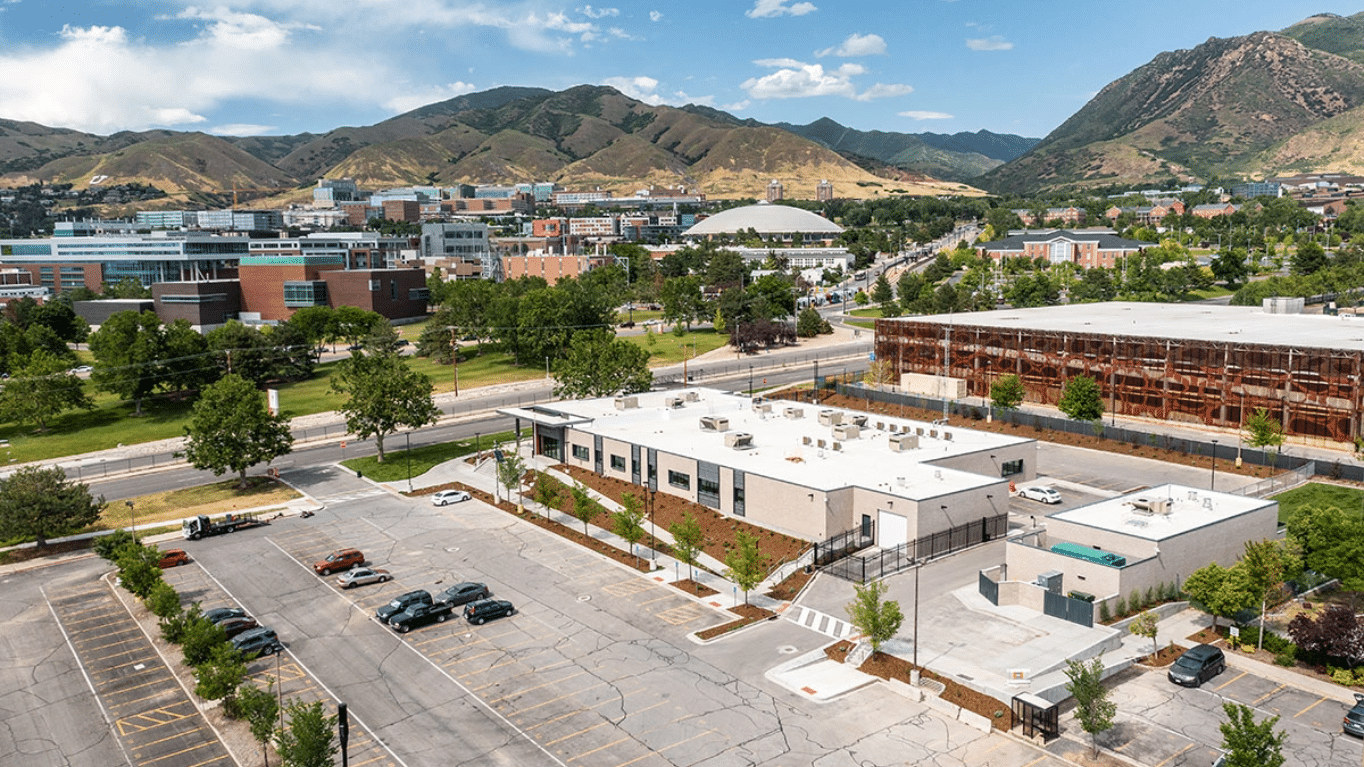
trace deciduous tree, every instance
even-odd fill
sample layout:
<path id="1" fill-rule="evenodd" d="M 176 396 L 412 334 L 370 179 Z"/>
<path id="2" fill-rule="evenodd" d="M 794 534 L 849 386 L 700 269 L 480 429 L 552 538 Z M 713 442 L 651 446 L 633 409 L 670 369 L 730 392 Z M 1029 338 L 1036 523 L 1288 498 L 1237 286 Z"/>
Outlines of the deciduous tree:
<path id="1" fill-rule="evenodd" d="M 1099 752 L 1098 735 L 1114 726 L 1116 706 L 1109 698 L 1109 692 L 1103 683 L 1103 665 L 1101 659 L 1095 658 L 1086 663 L 1068 659 L 1065 673 L 1069 680 L 1064 688 L 1075 698 L 1076 704 L 1074 714 L 1082 729 L 1091 735 L 1093 755 L 1097 756 Z"/>
<path id="2" fill-rule="evenodd" d="M 134 415 L 141 416 L 142 400 L 153 392 L 161 381 L 161 362 L 165 357 L 165 340 L 160 321 L 152 311 L 139 313 L 129 311 L 117 313 L 108 318 L 89 338 L 89 346 L 95 361 L 90 379 L 98 389 L 134 401 Z"/>
<path id="3" fill-rule="evenodd" d="M 1257 599 L 1250 586 L 1248 575 L 1244 567 L 1225 568 L 1215 562 L 1191 573 L 1182 587 L 1193 603 L 1213 615 L 1213 627 L 1216 631 L 1218 616 L 1230 618 L 1254 605 Z"/>
<path id="4" fill-rule="evenodd" d="M 1134 635 L 1150 638 L 1153 643 L 1153 658 L 1158 654 L 1159 650 L 1157 639 L 1158 627 L 1158 619 L 1155 613 L 1144 611 L 1129 624 L 1129 631 Z"/>
<path id="5" fill-rule="evenodd" d="M 582 522 L 584 535 L 588 535 L 588 525 L 603 509 L 600 503 L 593 497 L 585 486 L 580 483 L 575 483 L 570 492 L 573 500 L 573 515 Z"/>
<path id="6" fill-rule="evenodd" d="M 262 394 L 248 381 L 234 372 L 205 389 L 193 407 L 190 422 L 184 429 L 187 436 L 184 454 L 191 465 L 202 470 L 212 470 L 218 477 L 229 470 L 237 472 L 241 489 L 247 488 L 246 472 L 250 467 L 292 452 L 293 439 L 287 418 L 269 413 Z"/>
<path id="7" fill-rule="evenodd" d="M 1068 417 L 1076 420 L 1093 421 L 1100 419 L 1104 410 L 1101 391 L 1094 379 L 1083 375 L 1067 379 L 1057 406 Z"/>
<path id="8" fill-rule="evenodd" d="M 748 592 L 761 582 L 764 574 L 762 568 L 764 560 L 758 548 L 758 538 L 739 529 L 736 534 L 734 547 L 729 551 L 724 560 L 727 567 L 726 577 L 737 585 L 744 593 L 745 604 L 748 604 Z"/>
<path id="9" fill-rule="evenodd" d="M 873 651 L 879 651 L 882 644 L 892 639 L 903 623 L 903 615 L 898 602 L 893 600 L 882 600 L 888 586 L 882 581 L 872 581 L 864 585 L 854 585 L 856 598 L 845 606 L 850 621 L 871 643 Z"/>
<path id="10" fill-rule="evenodd" d="M 645 517 L 643 505 L 640 499 L 632 493 L 626 491 L 621 500 L 622 510 L 613 514 L 612 525 L 612 531 L 630 544 L 631 555 L 635 556 L 635 544 L 644 536 L 644 529 L 642 523 Z"/>
<path id="11" fill-rule="evenodd" d="M 704 543 L 704 536 L 703 531 L 699 523 L 690 512 L 684 514 L 682 519 L 672 524 L 668 529 L 674 540 L 672 550 L 675 557 L 689 566 L 689 580 L 694 579 L 694 568 Z"/>
<path id="12" fill-rule="evenodd" d="M 288 724 L 276 734 L 276 745 L 283 767 L 332 767 L 338 747 L 336 741 L 336 716 L 326 716 L 322 700 L 310 703 L 292 702 L 286 708 Z"/>
<path id="13" fill-rule="evenodd" d="M 48 422 L 61 413 L 73 408 L 94 409 L 94 404 L 85 391 L 84 382 L 74 374 L 67 372 L 67 361 L 42 350 L 36 350 L 4 385 L 0 393 L 0 418 L 17 423 L 35 423 L 39 432 L 46 431 Z"/>
<path id="14" fill-rule="evenodd" d="M 991 385 L 990 389 L 991 403 L 994 407 L 1007 411 L 1015 410 L 1023 403 L 1025 392 L 1020 376 L 1011 374 L 996 379 Z"/>
<path id="15" fill-rule="evenodd" d="M 609 329 L 598 328 L 575 333 L 566 356 L 556 365 L 554 393 L 556 397 L 570 399 L 601 397 L 647 391 L 652 387 L 653 376 L 648 366 L 649 354 L 639 345 L 619 338 Z"/>
<path id="16" fill-rule="evenodd" d="M 86 484 L 67 481 L 64 471 L 59 467 L 28 466 L 20 468 L 7 478 L 0 479 L 0 538 L 34 538 L 39 548 L 44 547 L 49 538 L 74 532 L 98 521 L 104 506 L 104 497 L 94 498 Z"/>
<path id="17" fill-rule="evenodd" d="M 358 352 L 341 362 L 331 381 L 331 392 L 348 396 L 340 411 L 345 415 L 348 429 L 362 439 L 371 437 L 375 439 L 379 463 L 384 461 L 384 438 L 401 427 L 416 428 L 434 423 L 441 414 L 432 399 L 433 385 L 426 375 L 412 371 L 400 356 L 388 354 L 372 354 Z"/>
<path id="18" fill-rule="evenodd" d="M 1281 751 L 1287 736 L 1285 731 L 1275 732 L 1274 728 L 1279 720 L 1278 716 L 1269 717 L 1258 723 L 1254 720 L 1254 709 L 1248 706 L 1224 701 L 1222 708 L 1228 720 L 1218 726 L 1223 738 L 1222 746 L 1226 754 L 1225 767 L 1282 767 L 1285 761 Z"/>
<path id="19" fill-rule="evenodd" d="M 213 647 L 207 660 L 194 668 L 194 673 L 196 681 L 195 694 L 207 700 L 220 700 L 234 696 L 239 686 L 246 678 L 248 671 L 246 663 L 242 660 L 241 656 L 230 643 L 224 642 Z"/>

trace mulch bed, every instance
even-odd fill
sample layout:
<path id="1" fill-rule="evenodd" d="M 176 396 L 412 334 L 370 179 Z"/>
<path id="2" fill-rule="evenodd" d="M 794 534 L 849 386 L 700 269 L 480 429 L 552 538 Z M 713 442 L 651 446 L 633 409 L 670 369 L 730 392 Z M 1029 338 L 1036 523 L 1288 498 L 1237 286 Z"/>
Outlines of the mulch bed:
<path id="1" fill-rule="evenodd" d="M 1156 655 L 1147 655 L 1137 662 L 1139 665 L 1149 668 L 1162 668 L 1170 666 L 1187 648 L 1177 645 L 1168 644 L 1160 649 Z"/>
<path id="2" fill-rule="evenodd" d="M 921 676 L 942 683 L 945 689 L 940 697 L 944 700 L 985 717 L 990 720 L 994 728 L 1007 732 L 1013 727 L 1011 706 L 989 696 L 962 685 L 950 678 L 942 676 L 919 666 Z M 908 684 L 911 678 L 910 673 L 914 667 L 909 661 L 877 651 L 863 663 L 859 671 L 884 679 L 895 679 Z M 825 652 L 830 659 L 842 663 L 854 645 L 845 639 L 828 647 Z"/>
<path id="3" fill-rule="evenodd" d="M 705 542 L 703 548 L 706 554 L 723 561 L 731 546 L 737 532 L 741 530 L 758 538 L 758 546 L 766 567 L 770 568 L 798 556 L 810 544 L 799 539 L 723 515 L 705 506 L 659 491 L 655 496 L 654 516 L 657 525 L 664 529 L 680 521 L 689 513 L 696 519 L 702 530 Z M 639 496 L 647 491 L 642 487 L 613 478 L 600 476 L 589 470 L 565 465 L 555 467 L 586 486 L 619 503 L 626 491 Z"/>
<path id="4" fill-rule="evenodd" d="M 646 557 L 634 556 L 611 545 L 529 511 L 522 513 L 518 512 L 516 504 L 508 501 L 499 502 L 486 492 L 461 483 L 456 482 L 443 485 L 438 489 L 460 489 L 470 492 L 473 497 L 485 503 L 496 507 L 573 542 L 604 555 L 642 572 L 652 572 L 651 561 Z"/>
<path id="5" fill-rule="evenodd" d="M 93 539 L 80 540 L 46 544 L 43 548 L 33 547 L 16 548 L 0 553 L 0 564 L 11 564 L 30 561 L 47 557 L 89 549 L 93 543 Z"/>
<path id="6" fill-rule="evenodd" d="M 750 604 L 732 606 L 729 611 L 741 616 L 738 620 L 727 623 L 698 632 L 697 637 L 703 640 L 708 640 L 761 621 L 776 618 L 776 614 L 769 610 Z"/>
<path id="7" fill-rule="evenodd" d="M 1106 439 L 1090 434 L 1075 434 L 1031 426 L 1011 424 L 999 420 L 987 422 L 983 417 L 979 420 L 959 414 L 952 414 L 948 422 L 949 426 L 1037 439 L 1043 441 L 1119 454 L 1151 458 L 1172 464 L 1202 467 L 1210 466 L 1210 457 L 1147 445 L 1137 445 Z M 904 407 L 836 394 L 830 391 L 821 391 L 818 404 L 859 411 L 928 422 L 942 419 L 941 411 Z M 1279 469 L 1243 463 L 1241 467 L 1236 467 L 1233 460 L 1218 461 L 1218 471 L 1254 477 L 1266 477 L 1281 473 Z M 787 399 L 809 402 L 810 389 L 790 389 L 767 395 L 771 399 Z"/>
<path id="8" fill-rule="evenodd" d="M 1233 650 L 1228 646 L 1229 628 L 1224 625 L 1220 625 L 1215 633 L 1209 626 L 1188 637 L 1189 642 L 1212 644 L 1219 646 L 1226 652 L 1249 658 L 1266 664 L 1277 665 L 1274 654 L 1264 649 L 1250 650 L 1249 651 L 1238 648 Z M 1325 666 L 1314 665 L 1296 659 L 1293 665 L 1281 667 L 1306 677 L 1313 678 L 1331 684 L 1340 686 L 1330 675 Z M 1355 691 L 1356 687 L 1343 687 Z"/>
<path id="9" fill-rule="evenodd" d="M 681 590 L 698 597 L 708 597 L 719 593 L 719 592 L 705 585 L 690 579 L 683 579 L 685 580 L 675 581 L 672 585 Z"/>
<path id="10" fill-rule="evenodd" d="M 807 572 L 803 567 L 788 576 L 766 594 L 770 597 L 782 601 L 790 601 L 794 599 L 814 576 L 814 571 Z"/>

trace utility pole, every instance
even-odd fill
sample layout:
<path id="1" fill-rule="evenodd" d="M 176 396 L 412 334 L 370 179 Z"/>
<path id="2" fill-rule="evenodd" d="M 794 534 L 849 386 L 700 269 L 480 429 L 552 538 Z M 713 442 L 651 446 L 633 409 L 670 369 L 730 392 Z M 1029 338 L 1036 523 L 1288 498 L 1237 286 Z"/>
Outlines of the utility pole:
<path id="1" fill-rule="evenodd" d="M 454 393 L 457 397 L 459 393 L 458 370 L 458 365 L 459 349 L 457 337 L 457 328 L 451 327 L 452 360 L 454 379 Z"/>

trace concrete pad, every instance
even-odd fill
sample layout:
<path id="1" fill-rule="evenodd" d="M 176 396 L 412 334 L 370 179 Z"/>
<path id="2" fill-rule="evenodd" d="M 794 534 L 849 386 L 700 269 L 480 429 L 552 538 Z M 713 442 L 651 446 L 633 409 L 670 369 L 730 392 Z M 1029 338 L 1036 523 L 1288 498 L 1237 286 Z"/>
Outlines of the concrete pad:
<path id="1" fill-rule="evenodd" d="M 802 696 L 818 702 L 827 702 L 845 694 L 879 681 L 877 677 L 863 673 L 849 666 L 828 659 L 822 648 L 767 670 L 765 676 L 770 680 Z"/>

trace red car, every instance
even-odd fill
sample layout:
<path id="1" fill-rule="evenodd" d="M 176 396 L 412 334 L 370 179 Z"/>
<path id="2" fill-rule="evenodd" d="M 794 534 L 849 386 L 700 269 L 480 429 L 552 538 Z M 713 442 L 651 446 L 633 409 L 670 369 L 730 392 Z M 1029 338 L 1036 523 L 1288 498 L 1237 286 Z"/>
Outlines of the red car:
<path id="1" fill-rule="evenodd" d="M 158 566 L 162 569 L 166 569 L 188 563 L 191 561 L 185 550 L 175 549 L 171 549 L 164 552 Z"/>
<path id="2" fill-rule="evenodd" d="M 357 549 L 342 549 L 331 553 L 323 560 L 314 563 L 313 568 L 320 575 L 329 575 L 335 572 L 346 570 L 365 564 L 365 556 Z"/>

